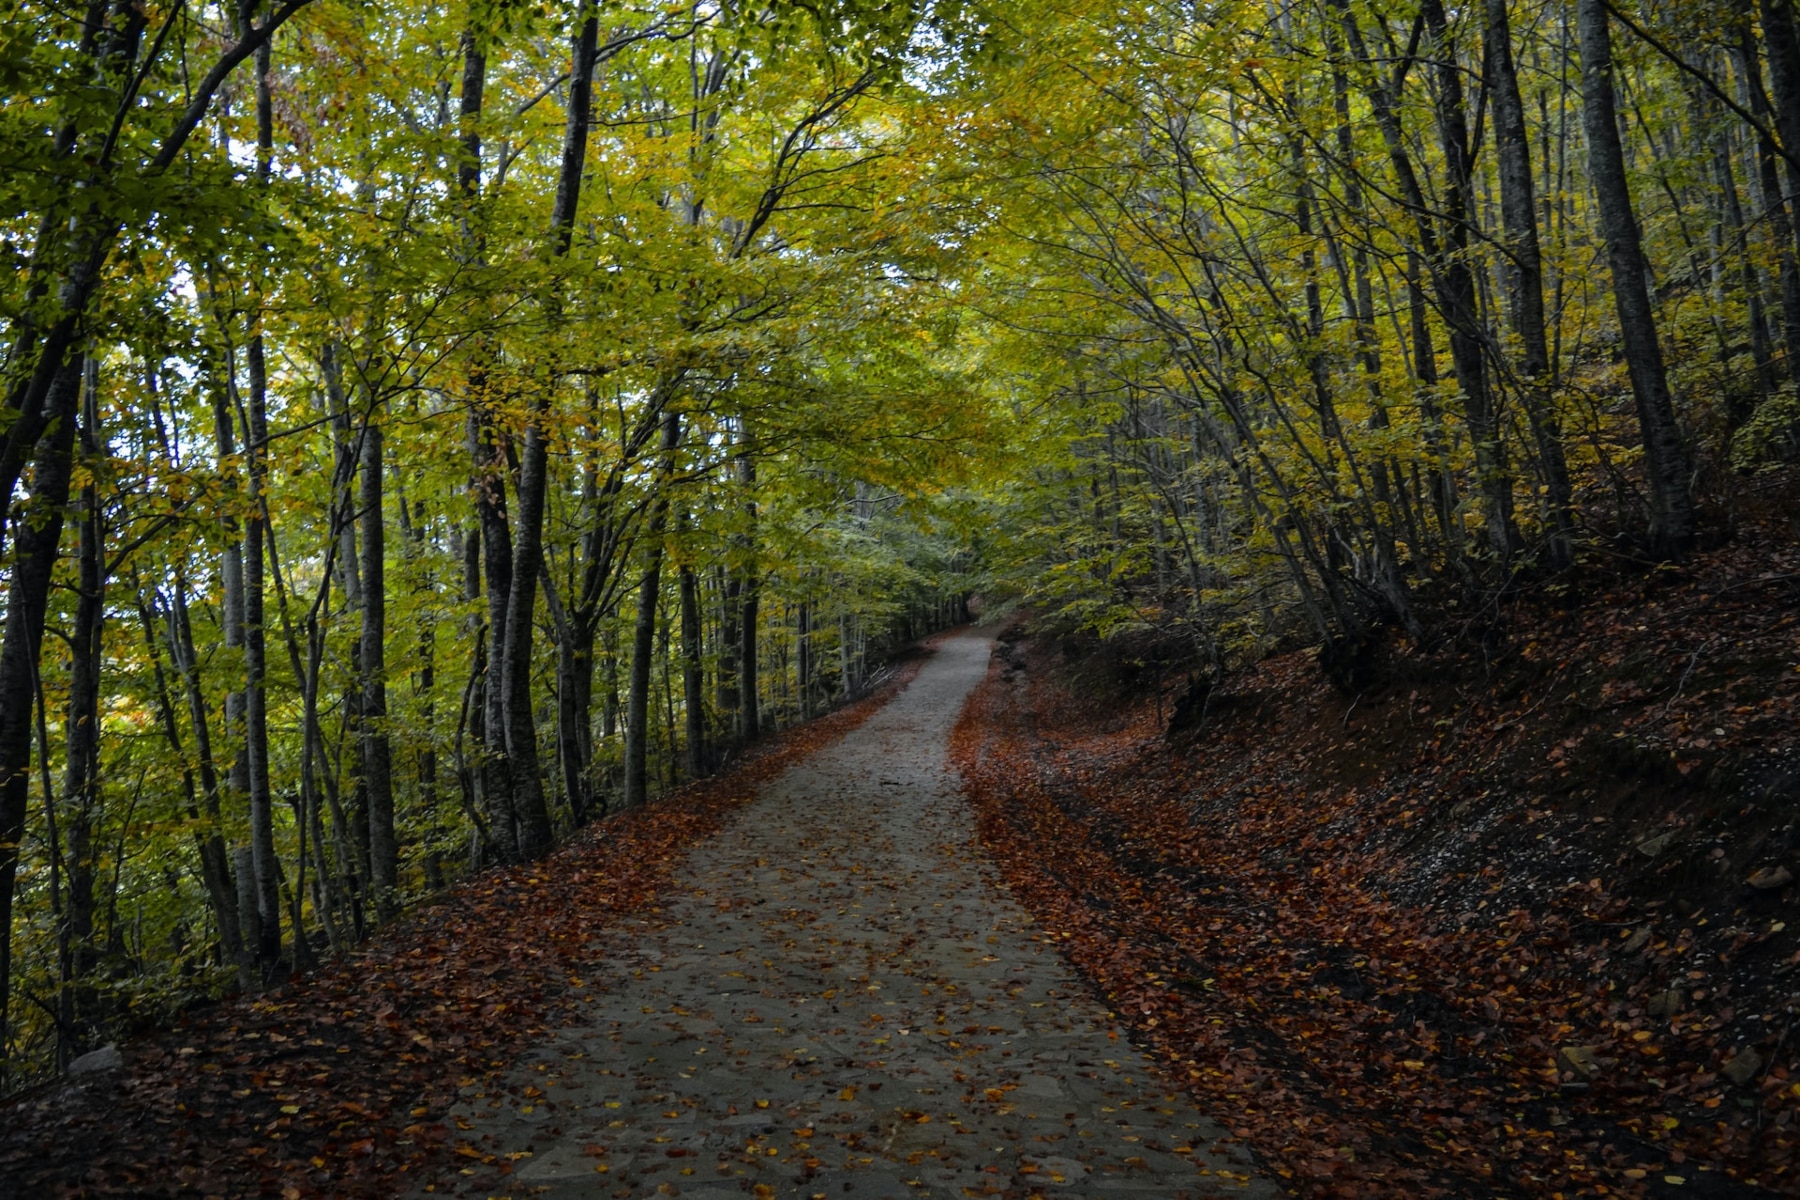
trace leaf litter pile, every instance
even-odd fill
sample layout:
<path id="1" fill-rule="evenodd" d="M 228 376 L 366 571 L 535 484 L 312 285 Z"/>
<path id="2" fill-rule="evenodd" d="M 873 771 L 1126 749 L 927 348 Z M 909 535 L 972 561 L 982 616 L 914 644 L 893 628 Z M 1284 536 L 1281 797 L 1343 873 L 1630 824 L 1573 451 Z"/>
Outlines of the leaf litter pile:
<path id="1" fill-rule="evenodd" d="M 151 1038 L 123 1046 L 125 1069 L 28 1092 L 0 1110 L 0 1195 L 38 1198 L 119 1195 L 392 1197 L 424 1168 L 460 1156 L 501 1167 L 444 1122 L 460 1088 L 495 1078 L 547 1031 L 574 1021 L 590 991 L 580 975 L 596 954 L 595 939 L 622 915 L 653 909 L 689 847 L 719 831 L 726 817 L 789 766 L 864 721 L 916 673 L 921 658 L 912 658 L 864 701 L 777 736 L 731 771 L 597 824 L 539 863 L 482 873 L 389 931 L 350 959 L 260 996 L 242 996 Z"/>
<path id="2" fill-rule="evenodd" d="M 1165 735 L 1154 687 L 1090 648 L 1011 630 L 953 737 L 953 753 L 977 806 L 982 837 L 1016 893 L 1145 1043 L 1300 1196 L 1752 1196 L 1800 1193 L 1795 1147 L 1800 1090 L 1795 892 L 1800 676 L 1800 559 L 1787 548 L 1727 548 L 1680 570 L 1602 582 L 1585 605 L 1517 601 L 1505 649 L 1456 657 L 1387 646 L 1373 686 L 1356 696 L 1329 690 L 1308 653 L 1272 658 L 1215 688 L 1195 729 Z"/>

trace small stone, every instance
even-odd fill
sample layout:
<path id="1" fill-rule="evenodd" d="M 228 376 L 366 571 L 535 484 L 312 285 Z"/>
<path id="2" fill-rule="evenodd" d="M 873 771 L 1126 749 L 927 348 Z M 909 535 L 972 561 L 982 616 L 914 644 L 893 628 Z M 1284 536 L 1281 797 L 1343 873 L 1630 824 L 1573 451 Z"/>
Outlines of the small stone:
<path id="1" fill-rule="evenodd" d="M 1658 856 L 1674 842 L 1676 834 L 1673 830 L 1654 836 L 1638 843 L 1636 847 L 1638 852 L 1650 858 L 1654 858 Z"/>
<path id="2" fill-rule="evenodd" d="M 1671 1017 L 1681 1012 L 1684 1005 L 1684 992 L 1680 989 L 1669 989 L 1654 994 L 1649 998 L 1647 1010 L 1652 1017 Z"/>
<path id="3" fill-rule="evenodd" d="M 1794 877 L 1791 871 L 1785 866 L 1760 869 L 1752 874 L 1749 880 L 1750 886 L 1759 890 L 1774 890 L 1784 887 L 1793 881 Z"/>
<path id="4" fill-rule="evenodd" d="M 123 1064 L 122 1056 L 115 1044 L 109 1044 L 76 1058 L 69 1064 L 68 1071 L 69 1076 L 98 1073 L 120 1068 Z"/>
<path id="5" fill-rule="evenodd" d="M 1560 1048 L 1557 1053 L 1556 1062 L 1559 1071 L 1573 1075 L 1578 1081 L 1588 1081 L 1598 1073 L 1599 1065 L 1597 1047 L 1577 1045 L 1568 1045 Z"/>
<path id="6" fill-rule="evenodd" d="M 1651 926 L 1644 926 L 1633 932 L 1623 946 L 1623 953 L 1636 953 L 1644 948 L 1649 942 L 1654 934 Z"/>
<path id="7" fill-rule="evenodd" d="M 1734 1083 L 1741 1086 L 1746 1085 L 1752 1081 L 1763 1066 L 1763 1061 L 1758 1053 L 1752 1048 L 1746 1047 L 1738 1052 L 1725 1062 L 1721 1069 L 1723 1074 Z"/>

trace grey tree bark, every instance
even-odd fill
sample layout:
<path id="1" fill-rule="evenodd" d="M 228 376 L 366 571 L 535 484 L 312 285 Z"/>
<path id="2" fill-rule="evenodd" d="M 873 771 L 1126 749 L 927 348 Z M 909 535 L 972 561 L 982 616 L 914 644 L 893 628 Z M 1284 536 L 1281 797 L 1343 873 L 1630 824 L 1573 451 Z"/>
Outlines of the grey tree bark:
<path id="1" fill-rule="evenodd" d="M 1680 434 L 1649 293 L 1648 269 L 1630 193 L 1616 111 L 1609 23 L 1605 0 L 1578 0 L 1577 15 L 1583 86 L 1583 121 L 1588 143 L 1590 179 L 1595 192 L 1624 352 L 1639 416 L 1649 496 L 1649 540 L 1654 552 L 1678 558 L 1693 544 L 1696 518 L 1689 480 L 1690 468 Z"/>
<path id="2" fill-rule="evenodd" d="M 1549 368 L 1542 262 L 1536 220 L 1536 201 L 1528 133 L 1513 53 L 1507 0 L 1487 0 L 1484 36 L 1488 91 L 1494 111 L 1494 133 L 1507 257 L 1504 264 L 1514 328 L 1522 343 L 1523 400 L 1546 486 L 1552 526 L 1549 550 L 1552 563 L 1561 566 L 1572 562 L 1572 490 L 1559 422 L 1546 386 Z"/>
<path id="3" fill-rule="evenodd" d="M 385 643 L 386 617 L 384 469 L 384 434 L 372 405 L 362 434 L 359 499 L 359 511 L 363 599 L 360 635 L 362 755 L 370 840 L 370 887 L 378 919 L 386 921 L 396 913 L 399 856 L 393 788 L 391 745 L 386 729 L 387 705 Z"/>
<path id="4" fill-rule="evenodd" d="M 648 795 L 649 694 L 655 650 L 656 621 L 661 592 L 661 567 L 664 555 L 664 537 L 670 503 L 668 487 L 681 434 L 681 415 L 672 411 L 664 414 L 658 467 L 654 486 L 658 489 L 644 530 L 646 570 L 640 585 L 633 631 L 633 646 L 627 694 L 623 791 L 622 803 L 627 809 L 642 806 Z"/>
<path id="5" fill-rule="evenodd" d="M 0 637 L 0 1045 L 6 1044 L 11 976 L 11 928 L 14 887 L 28 803 L 36 673 L 45 622 L 51 576 L 55 565 L 72 481 L 74 432 L 82 372 L 82 359 L 62 363 L 48 398 L 52 408 L 34 458 L 30 497 L 16 531 L 4 630 Z"/>
<path id="6" fill-rule="evenodd" d="M 742 542 L 742 573 L 739 594 L 737 678 L 741 739 L 747 743 L 760 737 L 760 708 L 758 670 L 758 627 L 760 600 L 760 587 L 755 561 L 757 538 L 756 528 L 758 509 L 754 496 L 756 462 L 746 446 L 740 449 L 737 459 L 739 481 L 745 492 L 745 511 L 749 528 Z"/>
<path id="7" fill-rule="evenodd" d="M 691 560 L 684 555 L 679 568 L 679 589 L 682 650 L 686 770 L 689 778 L 699 778 L 707 774 L 706 717 L 706 687 L 703 652 L 703 625 L 700 601 L 700 582 Z M 684 531 L 687 523 L 685 512 L 681 524 Z"/>
<path id="8" fill-rule="evenodd" d="M 548 387 L 540 395 L 524 434 L 516 490 L 517 507 L 504 636 L 494 643 L 501 653 L 501 686 L 507 767 L 510 771 L 519 855 L 530 859 L 548 850 L 553 839 L 532 708 L 530 675 L 537 589 L 543 559 L 542 534 L 548 479 L 548 448 L 543 425 L 548 413 Z M 591 6 L 584 4 L 572 45 L 567 124 L 551 226 L 554 252 L 561 258 L 569 249 L 577 210 L 591 118 L 591 87 L 598 46 L 598 22 Z"/>
<path id="9" fill-rule="evenodd" d="M 100 813 L 100 707 L 105 578 L 105 531 L 97 488 L 90 476 L 80 491 L 77 507 L 77 603 L 68 637 L 69 677 L 65 721 L 65 765 L 58 820 L 65 849 L 65 889 L 62 927 L 58 931 L 63 978 L 60 1006 L 64 1023 L 62 1049 L 71 1056 L 85 1052 L 103 1015 L 98 1011 L 98 994 L 87 981 L 99 964 L 99 948 L 96 944 L 96 857 L 92 834 Z M 98 363 L 89 358 L 84 365 L 78 439 L 82 457 L 92 463 L 100 453 L 97 393 Z"/>
<path id="10" fill-rule="evenodd" d="M 263 500 L 266 487 L 266 408 L 267 374 L 265 349 L 259 321 L 247 346 L 247 385 L 244 436 L 250 512 L 246 519 L 243 558 L 242 634 L 245 654 L 245 687 L 243 696 L 245 784 L 248 796 L 258 922 L 257 957 L 266 979 L 272 975 L 281 957 L 279 866 L 273 832 L 273 800 L 270 773 L 266 689 L 266 653 L 264 565 L 266 531 Z M 257 183 L 265 187 L 271 174 L 273 125 L 269 46 L 266 41 L 256 50 Z"/>

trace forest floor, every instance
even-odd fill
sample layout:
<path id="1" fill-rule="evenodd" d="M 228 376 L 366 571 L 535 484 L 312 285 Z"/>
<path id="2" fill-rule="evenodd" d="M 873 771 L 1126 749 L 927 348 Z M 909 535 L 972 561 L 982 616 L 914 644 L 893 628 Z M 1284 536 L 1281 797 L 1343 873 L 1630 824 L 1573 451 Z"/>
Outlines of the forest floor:
<path id="1" fill-rule="evenodd" d="M 979 652 L 938 654 L 946 670 L 780 736 L 734 771 L 599 824 L 541 863 L 483 874 L 418 910 L 346 963 L 191 1015 L 174 1028 L 124 1045 L 124 1068 L 51 1085 L 0 1106 L 0 1196 L 391 1196 L 428 1190 L 468 1195 L 1028 1196 L 1290 1191 L 1301 1196 L 1755 1196 L 1799 1194 L 1800 1054 L 1793 1031 L 1800 980 L 1800 750 L 1800 545 L 1786 516 L 1675 569 L 1596 576 L 1510 601 L 1486 650 L 1424 652 L 1392 643 L 1361 694 L 1332 692 L 1309 654 L 1279 656 L 1227 678 L 1180 734 L 1166 733 L 1167 697 L 1103 653 L 1010 629 L 983 680 Z M 947 740 L 973 806 L 952 796 L 941 747 L 964 689 L 976 689 Z"/>
<path id="2" fill-rule="evenodd" d="M 633 915 L 655 912 L 691 848 L 717 833 L 769 780 L 866 720 L 909 683 L 926 656 L 917 654 L 862 701 L 767 740 L 729 771 L 595 824 L 539 863 L 484 872 L 419 907 L 354 955 L 264 994 L 244 995 L 193 1012 L 169 1029 L 123 1044 L 123 1068 L 43 1085 L 0 1105 L 0 1200 L 119 1196 L 393 1197 L 453 1159 L 474 1170 L 506 1161 L 472 1147 L 447 1116 L 464 1090 L 499 1078 L 581 1015 L 591 994 L 581 975 L 593 969 L 592 938 Z"/>
<path id="3" fill-rule="evenodd" d="M 1155 680 L 1088 644 L 1010 630 L 954 735 L 954 758 L 970 785 L 984 842 L 1013 890 L 1145 1044 L 1185 1078 L 1197 1106 L 1223 1119 L 1300 1196 L 1800 1196 L 1800 910 L 1800 552 L 1790 511 L 1679 568 L 1581 578 L 1508 604 L 1488 649 L 1428 654 L 1391 642 L 1359 695 L 1330 689 L 1310 652 L 1276 657 L 1227 677 L 1186 730 L 1169 734 Z"/>
<path id="4" fill-rule="evenodd" d="M 562 1196 L 901 1200 L 908 1197 L 1275 1197 L 1284 1190 L 1256 1172 L 1239 1138 L 1204 1115 L 1129 1039 L 1048 938 L 1001 887 L 949 767 L 949 734 L 966 697 L 985 677 L 992 639 L 970 632 L 941 639 L 930 659 L 873 701 L 795 731 L 744 769 L 606 823 L 540 864 L 486 874 L 382 937 L 351 963 L 187 1021 L 167 1034 L 125 1046 L 123 1069 L 68 1081 L 0 1109 L 0 1190 L 11 1196 Z"/>

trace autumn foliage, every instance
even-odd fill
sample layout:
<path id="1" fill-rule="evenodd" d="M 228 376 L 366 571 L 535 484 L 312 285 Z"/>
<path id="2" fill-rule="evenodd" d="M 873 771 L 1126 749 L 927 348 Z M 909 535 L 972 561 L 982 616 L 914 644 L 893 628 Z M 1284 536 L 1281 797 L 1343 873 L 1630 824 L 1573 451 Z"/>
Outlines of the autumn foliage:
<path id="1" fill-rule="evenodd" d="M 1706 555 L 1688 570 L 1593 582 L 1589 604 L 1540 597 L 1509 612 L 1519 634 L 1505 643 L 1430 662 L 1390 643 L 1389 684 L 1352 697 L 1325 687 L 1309 652 L 1274 658 L 1221 684 L 1197 733 L 1171 745 L 1147 688 L 1123 709 L 1074 647 L 1011 633 L 955 733 L 953 751 L 978 807 L 982 837 L 1012 887 L 1120 1015 L 1299 1196 L 1793 1195 L 1800 1066 L 1791 1037 L 1792 887 L 1769 886 L 1787 850 L 1782 787 L 1800 687 L 1792 665 L 1794 554 L 1765 544 Z"/>

